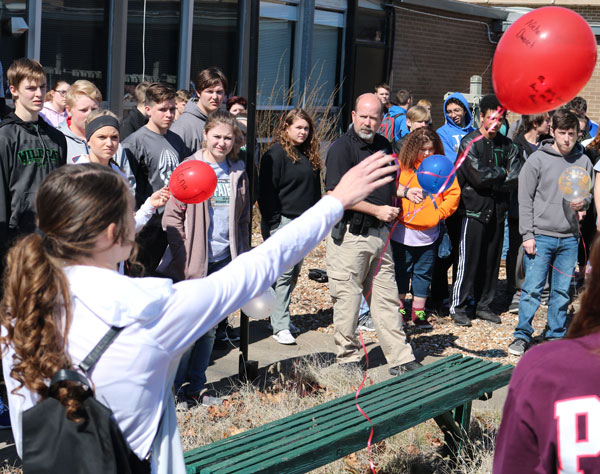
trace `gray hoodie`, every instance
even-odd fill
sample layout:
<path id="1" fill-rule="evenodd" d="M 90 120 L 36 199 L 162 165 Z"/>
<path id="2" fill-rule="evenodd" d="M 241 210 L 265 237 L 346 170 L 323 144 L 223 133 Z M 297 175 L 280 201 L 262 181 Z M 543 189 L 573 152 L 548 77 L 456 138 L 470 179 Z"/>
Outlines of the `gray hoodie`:
<path id="1" fill-rule="evenodd" d="M 518 192 L 519 212 L 519 229 L 524 241 L 531 239 L 536 235 L 545 235 L 555 237 L 579 236 L 579 229 L 577 215 L 570 207 L 570 203 L 564 199 L 558 188 L 558 181 L 562 172 L 569 167 L 576 166 L 586 169 L 593 180 L 593 166 L 590 160 L 584 153 L 584 149 L 580 144 L 576 144 L 572 151 L 566 157 L 559 153 L 551 146 L 555 142 L 551 139 L 543 142 L 541 147 L 528 157 L 519 174 Z M 584 209 L 588 207 L 592 198 L 590 193 L 585 199 Z"/>
<path id="2" fill-rule="evenodd" d="M 73 158 L 80 155 L 84 155 L 89 154 L 89 150 L 85 139 L 79 137 L 75 135 L 67 125 L 66 121 L 63 122 L 56 128 L 63 133 L 66 139 L 67 145 L 67 164 L 74 164 Z"/>
<path id="3" fill-rule="evenodd" d="M 194 98 L 187 103 L 183 113 L 171 126 L 170 130 L 182 138 L 183 142 L 192 154 L 202 148 L 203 130 L 207 120 L 207 116 L 202 112 L 198 106 L 198 99 Z"/>

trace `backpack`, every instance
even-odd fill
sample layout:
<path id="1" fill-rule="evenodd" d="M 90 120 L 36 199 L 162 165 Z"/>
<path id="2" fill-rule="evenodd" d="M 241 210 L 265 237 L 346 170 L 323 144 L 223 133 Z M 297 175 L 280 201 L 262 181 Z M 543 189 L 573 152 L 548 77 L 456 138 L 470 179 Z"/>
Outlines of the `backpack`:
<path id="1" fill-rule="evenodd" d="M 87 396 L 82 402 L 82 410 L 85 414 L 83 421 L 77 422 L 67 419 L 65 406 L 58 400 L 50 396 L 22 413 L 22 425 L 23 473 L 28 474 L 72 474 L 76 473 L 97 474 L 113 473 L 124 474 L 150 474 L 150 465 L 147 460 L 141 461 L 130 449 L 112 415 L 112 411 L 97 400 L 94 396 L 91 383 L 87 377 L 89 371 L 123 328 L 112 327 L 79 365 L 85 376 L 71 369 L 61 369 L 51 378 L 50 387 L 61 381 L 69 381 L 78 383 L 87 388 Z"/>
<path id="2" fill-rule="evenodd" d="M 377 133 L 383 136 L 392 144 L 395 138 L 394 131 L 396 118 L 407 114 L 404 111 L 394 115 L 390 115 L 389 112 L 384 115 Z"/>

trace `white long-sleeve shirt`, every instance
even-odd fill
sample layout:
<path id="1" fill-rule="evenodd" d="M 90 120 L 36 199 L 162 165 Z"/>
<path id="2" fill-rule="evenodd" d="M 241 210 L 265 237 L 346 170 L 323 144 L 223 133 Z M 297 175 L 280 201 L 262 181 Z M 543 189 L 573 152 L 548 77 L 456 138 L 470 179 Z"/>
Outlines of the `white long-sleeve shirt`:
<path id="1" fill-rule="evenodd" d="M 89 266 L 70 266 L 65 269 L 71 288 L 73 317 L 67 340 L 67 351 L 74 364 L 79 364 L 112 325 L 125 328 L 99 360 L 91 375 L 97 398 L 109 407 L 132 450 L 142 459 L 146 456 L 153 442 L 162 413 L 165 391 L 170 390 L 169 381 L 177 367 L 179 356 L 199 338 L 222 319 L 254 297 L 262 293 L 286 270 L 302 258 L 325 237 L 330 228 L 343 216 L 342 203 L 330 196 L 325 196 L 317 204 L 252 251 L 242 254 L 223 269 L 205 278 L 174 283 L 167 279 L 151 278 L 130 278 L 115 271 Z M 11 392 L 19 385 L 10 375 L 14 351 L 10 346 L 3 356 L 3 369 L 8 392 L 12 429 L 18 453 L 22 453 L 22 413 L 38 402 L 38 395 L 22 387 L 16 395 Z"/>

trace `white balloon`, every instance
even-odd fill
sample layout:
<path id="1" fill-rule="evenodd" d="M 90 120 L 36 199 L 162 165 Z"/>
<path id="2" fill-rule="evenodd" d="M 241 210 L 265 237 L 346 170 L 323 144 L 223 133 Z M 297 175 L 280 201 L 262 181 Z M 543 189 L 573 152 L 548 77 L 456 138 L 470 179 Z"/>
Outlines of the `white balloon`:
<path id="1" fill-rule="evenodd" d="M 270 286 L 264 293 L 255 297 L 242 306 L 241 309 L 246 315 L 254 319 L 265 319 L 269 317 L 275 308 L 276 300 L 275 292 Z"/>

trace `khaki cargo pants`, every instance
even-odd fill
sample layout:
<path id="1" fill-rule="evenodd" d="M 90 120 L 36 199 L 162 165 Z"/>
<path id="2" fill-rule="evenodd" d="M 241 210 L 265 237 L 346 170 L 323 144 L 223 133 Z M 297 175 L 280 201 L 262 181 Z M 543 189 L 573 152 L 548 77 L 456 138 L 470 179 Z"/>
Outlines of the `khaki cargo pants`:
<path id="1" fill-rule="evenodd" d="M 337 358 L 339 362 L 358 362 L 364 354 L 358 338 L 355 334 L 362 294 L 366 297 L 382 349 L 389 365 L 395 366 L 412 361 L 414 357 L 411 346 L 407 343 L 399 312 L 398 292 L 395 280 L 393 259 L 389 245 L 383 255 L 380 269 L 374 277 L 377 267 L 389 234 L 388 227 L 370 228 L 367 236 L 354 235 L 347 231 L 340 245 L 336 244 L 329 234 L 326 245 L 326 261 L 330 292 L 333 302 L 334 341 L 337 348 Z M 372 284 L 373 290 L 367 298 Z"/>

